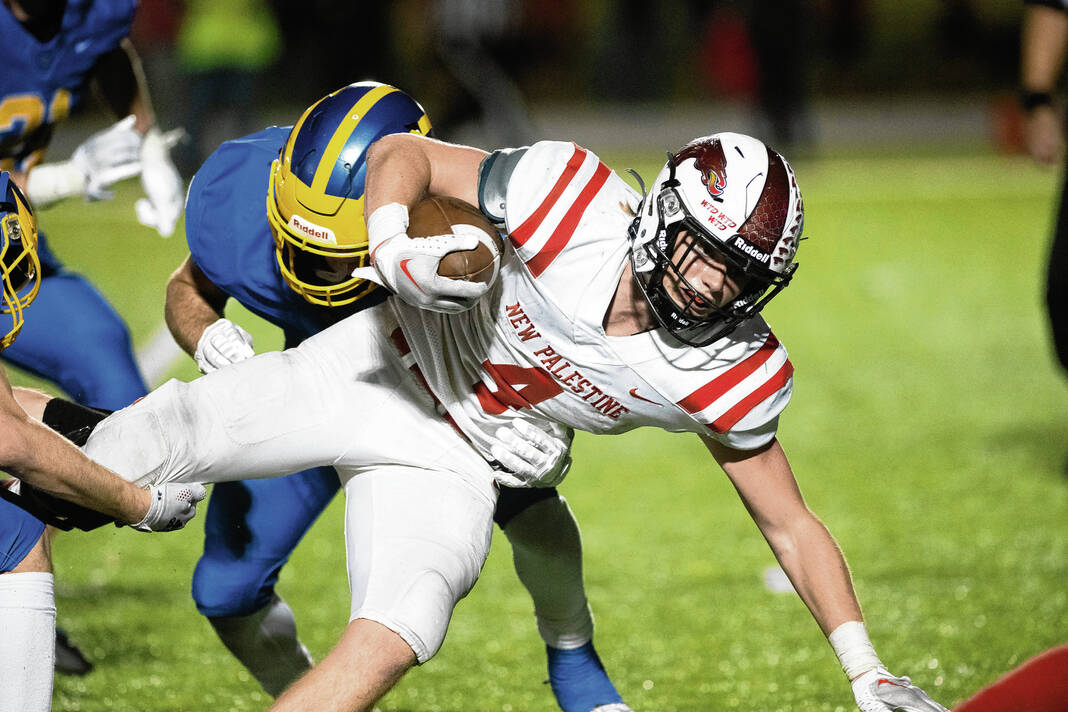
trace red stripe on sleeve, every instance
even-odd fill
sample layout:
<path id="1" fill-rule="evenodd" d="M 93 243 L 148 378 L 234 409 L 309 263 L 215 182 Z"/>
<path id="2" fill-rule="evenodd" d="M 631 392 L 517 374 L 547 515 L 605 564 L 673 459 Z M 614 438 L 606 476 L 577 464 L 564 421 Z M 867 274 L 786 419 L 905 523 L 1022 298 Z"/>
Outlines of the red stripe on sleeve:
<path id="1" fill-rule="evenodd" d="M 541 224 L 567 186 L 572 180 L 586 158 L 587 151 L 573 143 L 574 151 L 567 163 L 565 169 L 541 204 L 522 224 L 508 235 L 515 247 L 519 247 L 526 243 Z"/>
<path id="2" fill-rule="evenodd" d="M 767 340 L 757 351 L 727 371 L 679 401 L 678 405 L 687 412 L 691 414 L 697 413 L 708 407 L 716 400 L 766 363 L 775 352 L 779 345 L 778 339 L 770 332 Z"/>
<path id="3" fill-rule="evenodd" d="M 720 434 L 728 431 L 759 404 L 771 396 L 786 385 L 793 373 L 793 365 L 788 359 L 779 370 L 766 382 L 759 388 L 751 393 L 707 427 Z"/>
<path id="4" fill-rule="evenodd" d="M 556 258 L 566 246 L 574 233 L 583 214 L 597 193 L 607 180 L 610 172 L 605 164 L 600 162 L 593 175 L 581 192 L 579 196 L 569 209 L 542 249 L 526 263 L 533 277 L 537 278 Z"/>

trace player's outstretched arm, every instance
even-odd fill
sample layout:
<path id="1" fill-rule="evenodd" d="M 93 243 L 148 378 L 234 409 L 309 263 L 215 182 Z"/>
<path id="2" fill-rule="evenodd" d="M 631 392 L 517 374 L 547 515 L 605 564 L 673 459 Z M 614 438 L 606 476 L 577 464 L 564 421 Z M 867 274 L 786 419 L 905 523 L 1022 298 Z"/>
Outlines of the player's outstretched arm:
<path id="1" fill-rule="evenodd" d="M 799 594 L 835 650 L 850 681 L 858 707 L 864 712 L 889 712 L 898 708 L 910 712 L 945 712 L 945 708 L 933 701 L 907 678 L 890 675 L 877 656 L 864 628 L 863 619 L 844 557 L 829 531 L 805 504 L 785 454 L 777 440 L 755 451 L 739 451 L 728 448 L 709 437 L 702 437 L 707 447 L 731 480 L 750 514 Z"/>
<path id="2" fill-rule="evenodd" d="M 195 359 L 203 374 L 255 356 L 251 336 L 244 329 L 223 317 L 228 295 L 220 289 L 198 267 L 188 255 L 171 276 L 166 289 L 165 318 L 167 325 L 179 346 Z"/>
<path id="3" fill-rule="evenodd" d="M 28 417 L 15 400 L 6 378 L 0 370 L 0 466 L 16 475 L 23 481 L 64 499 L 105 514 L 144 531 L 162 531 L 180 528 L 194 516 L 196 504 L 205 497 L 205 489 L 199 485 L 166 486 L 142 489 L 126 481 L 88 458 L 74 445 L 42 424 Z"/>

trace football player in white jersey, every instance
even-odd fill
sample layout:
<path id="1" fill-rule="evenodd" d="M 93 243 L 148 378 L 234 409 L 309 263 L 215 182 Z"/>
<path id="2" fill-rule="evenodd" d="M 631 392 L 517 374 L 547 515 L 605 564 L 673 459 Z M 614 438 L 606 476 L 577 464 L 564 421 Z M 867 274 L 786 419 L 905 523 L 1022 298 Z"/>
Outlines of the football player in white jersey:
<path id="1" fill-rule="evenodd" d="M 269 476 L 323 463 L 335 466 L 346 489 L 351 621 L 334 651 L 276 701 L 276 710 L 368 710 L 411 666 L 429 659 L 441 644 L 453 605 L 473 585 L 487 550 L 499 458 L 509 447 L 532 466 L 522 469 L 535 487 L 542 472 L 556 478 L 573 429 L 612 434 L 647 425 L 698 434 L 729 478 L 839 658 L 864 712 L 945 710 L 907 679 L 889 674 L 871 646 L 843 556 L 824 525 L 806 506 L 776 435 L 778 417 L 791 396 L 792 364 L 759 312 L 792 279 L 804 210 L 792 169 L 780 155 L 750 137 L 726 133 L 696 139 L 671 156 L 646 196 L 639 195 L 588 151 L 570 143 L 549 142 L 491 153 L 402 133 L 382 138 L 369 150 L 366 203 L 372 264 L 353 273 L 388 286 L 397 296 L 339 323 L 286 352 L 261 355 L 187 384 L 171 382 L 141 402 L 104 420 L 87 443 L 88 452 L 120 472 L 141 472 L 140 481 L 226 480 L 254 474 Z M 479 206 L 509 237 L 494 285 L 448 280 L 435 272 L 442 255 L 478 244 L 471 235 L 414 240 L 407 236 L 408 210 L 426 194 L 456 197 Z M 529 432 L 530 443 L 508 433 Z"/>

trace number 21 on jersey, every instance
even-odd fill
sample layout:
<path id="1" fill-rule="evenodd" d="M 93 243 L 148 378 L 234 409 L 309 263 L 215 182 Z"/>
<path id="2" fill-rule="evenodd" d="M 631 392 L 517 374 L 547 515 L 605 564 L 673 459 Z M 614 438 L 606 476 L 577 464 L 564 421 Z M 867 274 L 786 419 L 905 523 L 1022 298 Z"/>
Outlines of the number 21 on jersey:
<path id="1" fill-rule="evenodd" d="M 23 153 L 17 146 L 17 142 L 30 135 L 45 123 L 54 123 L 66 118 L 70 111 L 71 95 L 69 90 L 61 88 L 54 92 L 47 106 L 43 97 L 38 94 L 30 93 L 6 95 L 0 103 L 0 145 L 4 146 L 6 154 L 14 148 L 14 152 Z M 3 159 L 5 169 L 15 167 L 6 165 L 13 154 L 9 153 Z"/>

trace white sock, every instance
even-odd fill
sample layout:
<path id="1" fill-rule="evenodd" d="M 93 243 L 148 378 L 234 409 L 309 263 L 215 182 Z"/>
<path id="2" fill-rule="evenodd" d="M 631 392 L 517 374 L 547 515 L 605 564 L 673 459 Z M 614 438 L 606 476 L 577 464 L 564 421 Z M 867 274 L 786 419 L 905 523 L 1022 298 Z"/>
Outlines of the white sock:
<path id="1" fill-rule="evenodd" d="M 593 635 L 593 620 L 583 585 L 581 539 L 578 525 L 563 496 L 539 501 L 516 516 L 505 527 L 504 532 L 512 547 L 514 565 L 518 576 L 533 600 L 539 633 L 548 646 L 563 649 L 578 648 L 590 641 Z"/>
<path id="2" fill-rule="evenodd" d="M 309 652 L 297 637 L 296 621 L 292 610 L 285 601 L 276 595 L 264 608 L 247 616 L 233 616 L 208 618 L 224 644 L 250 672 L 268 694 L 276 698 L 293 682 L 312 667 L 313 661 Z"/>
<path id="3" fill-rule="evenodd" d="M 0 712 L 48 712 L 51 707 L 55 652 L 55 626 L 56 614 L 52 573 L 31 572 L 27 573 L 7 573 L 0 576 L 0 674 Z"/>

